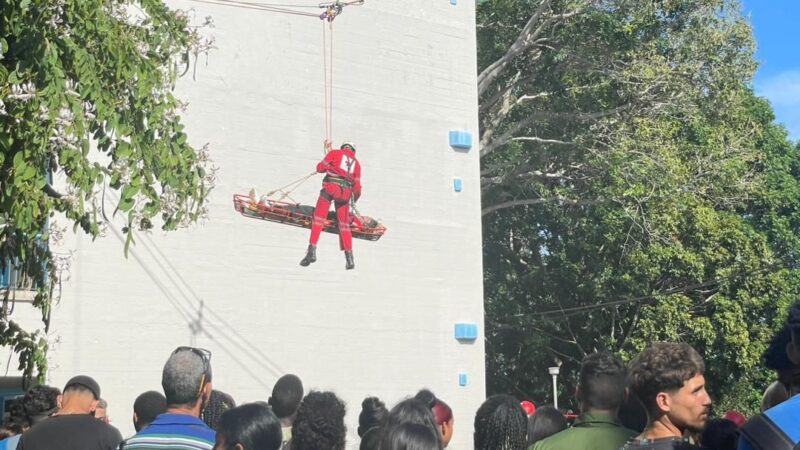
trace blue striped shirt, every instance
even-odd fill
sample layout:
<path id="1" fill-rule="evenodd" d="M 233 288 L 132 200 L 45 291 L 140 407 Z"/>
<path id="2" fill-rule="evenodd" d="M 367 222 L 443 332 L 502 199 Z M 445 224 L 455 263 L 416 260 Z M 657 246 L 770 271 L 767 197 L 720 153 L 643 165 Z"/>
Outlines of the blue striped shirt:
<path id="1" fill-rule="evenodd" d="M 125 450 L 212 450 L 215 443 L 215 432 L 198 418 L 184 414 L 165 413 L 158 416 L 151 424 L 123 443 Z"/>

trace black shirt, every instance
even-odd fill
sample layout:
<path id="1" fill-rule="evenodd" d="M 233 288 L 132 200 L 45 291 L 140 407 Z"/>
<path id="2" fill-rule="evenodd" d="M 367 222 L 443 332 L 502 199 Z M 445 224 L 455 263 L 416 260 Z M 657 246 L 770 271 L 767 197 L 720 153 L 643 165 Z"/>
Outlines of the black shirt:
<path id="1" fill-rule="evenodd" d="M 692 444 L 681 438 L 673 437 L 668 438 L 652 439 L 638 440 L 640 439 L 633 439 L 626 444 L 621 450 L 703 450 L 703 448 Z"/>
<path id="2" fill-rule="evenodd" d="M 115 450 L 122 439 L 120 432 L 115 428 L 99 420 L 88 414 L 70 414 L 53 416 L 39 423 L 23 434 L 18 445 L 17 450 Z"/>

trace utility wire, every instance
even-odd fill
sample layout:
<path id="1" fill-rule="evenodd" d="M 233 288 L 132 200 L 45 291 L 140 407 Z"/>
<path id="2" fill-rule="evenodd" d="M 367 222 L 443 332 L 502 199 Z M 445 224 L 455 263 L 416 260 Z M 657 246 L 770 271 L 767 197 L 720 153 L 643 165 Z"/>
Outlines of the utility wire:
<path id="1" fill-rule="evenodd" d="M 649 295 L 619 300 L 600 303 L 591 305 L 586 305 L 525 313 L 515 315 L 515 317 L 538 316 L 544 319 L 566 318 L 583 313 L 612 306 L 617 306 L 653 300 L 659 297 L 666 296 L 712 286 L 719 284 L 724 281 L 731 279 L 763 273 L 768 273 L 776 269 L 784 267 L 780 262 L 757 269 L 735 273 L 728 276 L 693 284 L 673 288 L 654 293 Z"/>

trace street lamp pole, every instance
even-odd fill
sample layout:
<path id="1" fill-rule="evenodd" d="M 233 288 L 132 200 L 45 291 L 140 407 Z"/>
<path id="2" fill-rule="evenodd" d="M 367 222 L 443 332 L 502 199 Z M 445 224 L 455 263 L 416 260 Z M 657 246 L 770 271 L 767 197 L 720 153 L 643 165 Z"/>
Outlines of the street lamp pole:
<path id="1" fill-rule="evenodd" d="M 557 382 L 557 378 L 561 369 L 557 366 L 555 367 L 549 367 L 548 370 L 552 377 L 553 383 L 553 395 L 554 407 L 558 410 L 558 405 Z"/>

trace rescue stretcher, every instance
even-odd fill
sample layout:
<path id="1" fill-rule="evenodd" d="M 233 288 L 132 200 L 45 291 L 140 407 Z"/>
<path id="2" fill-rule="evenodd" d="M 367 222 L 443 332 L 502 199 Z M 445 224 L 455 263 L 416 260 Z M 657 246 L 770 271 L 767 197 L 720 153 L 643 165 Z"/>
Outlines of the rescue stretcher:
<path id="1" fill-rule="evenodd" d="M 267 199 L 257 201 L 248 195 L 242 194 L 234 194 L 233 201 L 235 210 L 245 217 L 290 225 L 310 229 L 313 218 L 314 207 L 312 206 Z M 386 227 L 370 216 L 360 216 L 356 214 L 351 214 L 352 219 L 351 228 L 353 238 L 376 241 L 380 239 L 386 231 Z M 323 231 L 334 234 L 339 234 L 338 223 L 334 211 L 330 211 L 323 226 Z"/>

